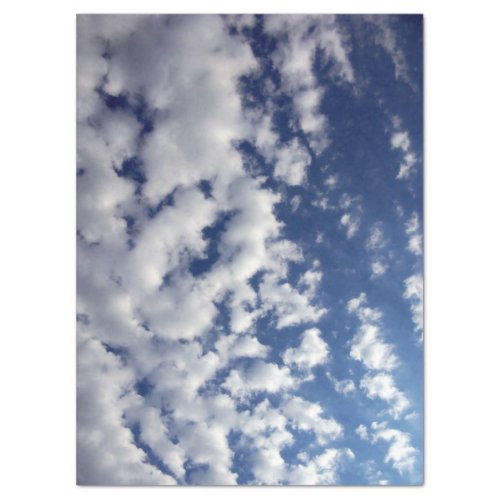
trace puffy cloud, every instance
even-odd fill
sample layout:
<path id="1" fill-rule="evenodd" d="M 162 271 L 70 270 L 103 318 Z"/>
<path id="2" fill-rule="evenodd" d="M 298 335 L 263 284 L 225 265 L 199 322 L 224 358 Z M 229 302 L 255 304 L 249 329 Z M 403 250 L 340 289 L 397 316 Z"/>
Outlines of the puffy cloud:
<path id="1" fill-rule="evenodd" d="M 415 212 L 413 212 L 410 218 L 405 225 L 405 231 L 409 238 L 407 248 L 410 252 L 416 255 L 422 255 L 422 235 L 420 229 L 420 224 L 418 214 Z"/>
<path id="2" fill-rule="evenodd" d="M 320 108 L 323 90 L 318 83 L 313 70 L 314 59 L 318 49 L 322 49 L 324 56 L 331 61 L 335 61 L 334 68 L 334 76 L 349 83 L 354 83 L 354 72 L 348 57 L 348 43 L 341 31 L 334 16 L 304 16 L 270 15 L 265 17 L 265 31 L 277 38 L 277 47 L 273 57 L 274 64 L 280 70 L 284 90 L 292 96 L 294 108 L 301 128 L 307 136 L 310 144 L 316 154 L 321 153 L 328 144 L 328 130 L 325 116 L 320 112 Z"/>
<path id="3" fill-rule="evenodd" d="M 78 376 L 77 397 L 77 484 L 98 485 L 127 485 L 176 484 L 176 480 L 148 463 L 145 452 L 135 443 L 133 434 L 123 418 L 123 413 L 133 402 L 134 395 L 131 391 L 135 380 L 132 371 L 123 366 L 119 358 L 105 349 L 102 343 L 90 337 L 87 333 L 80 330 L 77 346 L 78 350 L 77 369 Z"/>
<path id="4" fill-rule="evenodd" d="M 391 148 L 400 151 L 402 159 L 396 179 L 401 180 L 409 180 L 416 172 L 415 166 L 417 163 L 417 155 L 412 145 L 410 136 L 408 131 L 402 128 L 402 119 L 397 115 L 392 118 L 393 129 L 390 140 Z"/>
<path id="5" fill-rule="evenodd" d="M 230 35 L 227 23 L 233 23 L 239 31 L 252 23 L 239 19 L 226 20 L 218 16 L 78 16 L 78 118 L 77 161 L 82 173 L 78 178 L 78 315 L 85 320 L 85 340 L 78 349 L 79 363 L 89 363 L 86 353 L 89 345 L 96 351 L 93 368 L 78 370 L 79 404 L 78 478 L 85 484 L 170 484 L 186 480 L 184 463 L 201 465 L 189 478 L 190 482 L 231 484 L 238 480 L 232 470 L 232 454 L 227 441 L 228 433 L 237 426 L 236 408 L 227 394 L 210 395 L 203 392 L 222 370 L 229 370 L 224 387 L 238 399 L 255 392 L 277 392 L 297 385 L 288 368 L 262 361 L 270 351 L 251 332 L 257 318 L 274 313 L 279 328 L 319 319 L 327 310 L 311 306 L 319 274 L 315 270 L 305 275 L 299 291 L 287 282 L 288 263 L 302 260 L 300 248 L 281 237 L 282 225 L 274 211 L 281 197 L 263 185 L 264 179 L 251 177 L 234 145 L 239 138 L 252 137 L 264 152 L 274 151 L 277 139 L 269 122 L 261 132 L 243 111 L 239 89 L 239 78 L 257 68 L 250 46 L 238 35 Z M 292 185 L 303 181 L 306 150 L 294 141 L 277 149 L 278 168 Z M 227 308 L 230 331 L 210 344 L 223 302 Z M 134 440 L 146 445 L 172 475 L 161 472 Z M 103 347 L 103 342 L 126 360 L 126 365 Z M 252 359 L 245 368 L 233 363 Z M 249 282 L 259 272 L 258 286 Z M 209 240 L 207 230 L 218 235 Z M 209 244 L 216 241 L 215 255 Z M 163 412 L 169 409 L 168 423 Z"/>
<path id="6" fill-rule="evenodd" d="M 391 147 L 394 149 L 400 149 L 404 152 L 408 152 L 410 145 L 410 141 L 407 130 L 406 132 L 398 132 L 394 133 L 391 137 Z"/>
<path id="7" fill-rule="evenodd" d="M 389 413 L 396 419 L 400 418 L 403 413 L 409 408 L 410 404 L 404 393 L 397 389 L 393 376 L 386 373 L 378 373 L 374 375 L 367 374 L 363 377 L 360 383 L 360 388 L 364 390 L 366 394 L 370 399 L 379 398 L 389 403 L 391 406 Z"/>
<path id="8" fill-rule="evenodd" d="M 321 332 L 316 328 L 307 329 L 302 335 L 301 342 L 297 348 L 287 348 L 283 355 L 283 360 L 285 364 L 292 366 L 296 366 L 301 369 L 309 370 L 315 366 L 325 363 L 328 357 L 329 349 L 327 344 L 321 337 Z"/>
<path id="9" fill-rule="evenodd" d="M 280 367 L 273 363 L 267 363 L 258 359 L 252 363 L 247 369 L 233 369 L 222 385 L 223 388 L 229 391 L 232 396 L 243 399 L 255 392 L 266 391 L 264 392 L 274 393 L 284 389 L 290 389 L 297 383 L 292 376 L 288 367 Z"/>
<path id="10" fill-rule="evenodd" d="M 372 277 L 377 277 L 383 275 L 387 270 L 387 265 L 386 265 L 379 260 L 373 260 L 371 264 Z"/>
<path id="11" fill-rule="evenodd" d="M 256 147 L 268 162 L 274 165 L 274 177 L 292 186 L 303 185 L 307 179 L 307 174 L 306 170 L 310 163 L 311 159 L 307 150 L 299 141 L 297 137 L 284 144 L 280 143 L 278 134 L 273 129 L 271 116 L 268 114 L 261 114 L 254 112 L 246 112 L 253 125 L 254 136 L 253 140 Z"/>
<path id="12" fill-rule="evenodd" d="M 365 248 L 368 250 L 377 250 L 383 248 L 387 244 L 384 234 L 383 228 L 381 223 L 375 223 L 370 230 L 369 236 L 365 243 Z"/>
<path id="13" fill-rule="evenodd" d="M 356 314 L 361 323 L 359 329 L 350 342 L 350 355 L 352 358 L 362 362 L 368 369 L 381 370 L 393 370 L 398 364 L 398 357 L 394 354 L 392 344 L 385 343 L 378 323 L 382 316 L 379 310 L 370 308 L 364 305 L 367 301 L 366 294 L 362 293 L 357 297 L 350 300 L 347 305 L 347 309 L 349 313 Z"/>
<path id="14" fill-rule="evenodd" d="M 319 443 L 323 444 L 332 440 L 338 439 L 343 433 L 343 426 L 332 418 L 322 418 L 323 411 L 320 405 L 316 403 L 312 403 L 297 396 L 294 396 L 284 403 L 282 407 L 283 414 L 287 417 L 291 419 L 293 427 L 303 431 L 313 431 L 315 434 Z"/>
<path id="15" fill-rule="evenodd" d="M 228 446 L 226 432 L 220 426 L 216 425 L 209 426 L 204 422 L 200 422 L 186 426 L 180 434 L 179 441 L 194 464 L 200 464 L 208 466 L 207 470 L 196 472 L 192 477 L 194 484 L 217 485 L 223 484 L 228 485 L 237 484 L 237 475 L 231 471 L 232 458 L 233 453 Z"/>
<path id="16" fill-rule="evenodd" d="M 347 238 L 350 239 L 358 232 L 360 225 L 360 221 L 359 217 L 350 213 L 346 213 L 341 216 L 340 222 L 341 226 L 345 227 L 346 229 Z"/>
<path id="17" fill-rule="evenodd" d="M 373 422 L 372 427 L 373 431 L 372 442 L 376 442 L 382 440 L 390 443 L 388 451 L 385 457 L 385 462 L 390 463 L 400 474 L 413 471 L 418 453 L 418 450 L 411 445 L 411 435 L 397 429 L 389 428 L 385 422 L 381 423 Z"/>
<path id="18" fill-rule="evenodd" d="M 272 485 L 280 484 L 286 476 L 286 463 L 277 449 L 269 448 L 262 448 L 255 451 L 253 455 L 253 462 L 252 471 L 257 482 L 257 484 Z"/>
<path id="19" fill-rule="evenodd" d="M 316 322 L 326 313 L 326 309 L 312 306 L 306 294 L 302 294 L 297 291 L 288 283 L 279 283 L 279 280 L 274 276 L 269 274 L 264 277 L 259 289 L 259 294 L 263 302 L 263 306 L 265 310 L 273 311 L 277 319 L 276 328 L 281 329 L 290 326 L 297 325 L 304 322 Z"/>
<path id="20" fill-rule="evenodd" d="M 351 460 L 355 458 L 354 453 L 348 448 L 341 449 L 329 448 L 322 453 L 314 457 L 309 457 L 309 454 L 304 454 L 300 457 L 304 463 L 292 467 L 288 477 L 288 483 L 295 485 L 320 485 L 335 484 L 337 481 L 338 470 L 347 459 Z"/>
<path id="21" fill-rule="evenodd" d="M 178 444 L 174 444 L 168 437 L 168 426 L 163 418 L 159 409 L 155 407 L 141 405 L 142 399 L 138 397 L 134 405 L 126 411 L 127 422 L 139 425 L 139 435 L 140 441 L 146 444 L 162 462 L 164 466 L 172 471 L 176 478 L 180 480 L 184 479 L 185 473 L 184 465 L 186 458 L 185 449 Z"/>
<path id="22" fill-rule="evenodd" d="M 344 212 L 340 219 L 340 226 L 345 229 L 347 238 L 350 239 L 358 232 L 361 224 L 361 216 L 362 210 L 360 197 L 352 197 L 345 192 L 339 199 L 339 206 Z"/>
<path id="23" fill-rule="evenodd" d="M 355 391 L 356 387 L 354 381 L 350 379 L 341 380 L 333 379 L 334 387 L 337 392 L 341 394 L 345 395 L 351 392 Z"/>
<path id="24" fill-rule="evenodd" d="M 284 180 L 288 185 L 299 185 L 303 184 L 306 178 L 306 168 L 311 160 L 306 149 L 301 146 L 297 138 L 294 138 L 289 144 L 279 149 L 276 154 L 276 161 L 274 169 L 274 175 L 276 178 Z"/>
<path id="25" fill-rule="evenodd" d="M 332 175 L 328 176 L 324 183 L 328 188 L 329 189 L 333 189 L 337 186 L 338 182 L 338 174 L 334 174 L 336 175 Z"/>
<path id="26" fill-rule="evenodd" d="M 323 273 L 317 269 L 309 269 L 300 277 L 299 281 L 299 285 L 305 287 L 305 294 L 311 298 L 315 296 L 316 290 L 323 277 Z"/>
<path id="27" fill-rule="evenodd" d="M 414 167 L 417 162 L 417 158 L 415 153 L 411 146 L 411 141 L 408 132 L 399 130 L 394 132 L 391 136 L 391 145 L 392 149 L 396 149 L 401 151 L 403 156 L 396 179 L 407 180 L 413 175 L 415 170 Z"/>
<path id="28" fill-rule="evenodd" d="M 262 345 L 256 337 L 249 335 L 228 335 L 220 337 L 216 342 L 215 346 L 220 356 L 224 359 L 235 359 L 243 357 L 254 358 L 265 358 L 269 350 L 269 346 Z"/>
<path id="29" fill-rule="evenodd" d="M 415 326 L 415 330 L 421 333 L 421 340 L 423 333 L 423 278 L 422 274 L 418 273 L 409 277 L 404 281 L 405 289 L 403 296 L 411 302 L 412 319 Z"/>
<path id="30" fill-rule="evenodd" d="M 360 424 L 355 430 L 356 434 L 363 440 L 368 440 L 369 438 L 368 430 L 366 426 L 362 424 Z"/>
<path id="31" fill-rule="evenodd" d="M 278 218 L 286 201 L 294 212 L 306 198 L 297 194 L 306 183 L 309 164 L 329 143 L 327 118 L 320 112 L 324 91 L 318 83 L 313 66 L 315 57 L 324 58 L 335 81 L 352 84 L 355 76 L 349 61 L 349 41 L 333 16 L 268 16 L 264 28 L 276 38 L 275 68 L 281 73 L 282 89 L 266 87 L 265 92 L 288 93 L 295 113 L 291 139 L 284 140 L 273 126 L 274 110 L 269 102 L 256 112 L 244 108 L 241 92 L 243 78 L 260 70 L 246 34 L 256 21 L 252 16 L 78 16 L 77 140 L 78 184 L 78 481 L 83 484 L 237 484 L 236 448 L 243 442 L 256 484 L 329 484 L 337 482 L 343 461 L 354 457 L 350 449 L 334 449 L 328 444 L 341 436 L 344 427 L 319 404 L 294 395 L 314 367 L 327 362 L 330 348 L 313 325 L 328 312 L 316 300 L 322 273 L 317 262 L 308 270 L 303 264 L 308 252 L 285 238 L 284 223 Z M 390 366 L 392 352 L 379 330 L 375 338 L 360 338 L 350 347 L 367 366 Z M 279 330 L 306 324 L 302 337 L 283 352 L 283 366 L 257 328 L 261 320 Z M 301 462 L 291 465 L 283 452 L 300 432 L 311 433 L 323 449 L 296 457 Z M 339 201 L 348 238 L 359 230 L 361 209 L 360 200 L 346 195 Z M 249 168 L 237 146 L 247 141 L 263 156 L 266 168 L 282 181 L 277 192 L 263 170 Z M 360 300 L 351 307 L 362 323 L 377 329 L 381 313 Z M 346 394 L 355 388 L 352 379 L 334 382 L 335 391 Z M 324 183 L 329 190 L 335 188 L 339 176 L 331 174 Z M 325 208 L 333 208 L 325 197 L 318 202 Z"/>
<path id="32" fill-rule="evenodd" d="M 352 358 L 362 362 L 368 369 L 383 370 L 393 370 L 398 364 L 398 358 L 393 352 L 393 346 L 383 341 L 382 335 L 378 326 L 370 324 L 362 324 L 357 333 L 352 340 L 350 354 Z"/>

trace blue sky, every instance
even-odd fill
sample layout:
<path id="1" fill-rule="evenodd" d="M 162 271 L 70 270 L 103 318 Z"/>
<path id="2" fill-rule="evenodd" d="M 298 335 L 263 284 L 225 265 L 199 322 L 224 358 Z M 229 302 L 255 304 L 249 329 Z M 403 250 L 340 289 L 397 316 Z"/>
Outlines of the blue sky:
<path id="1" fill-rule="evenodd" d="M 78 483 L 87 484 L 421 484 L 423 479 L 422 305 L 423 282 L 422 16 L 317 16 L 78 16 L 77 96 L 78 356 Z"/>

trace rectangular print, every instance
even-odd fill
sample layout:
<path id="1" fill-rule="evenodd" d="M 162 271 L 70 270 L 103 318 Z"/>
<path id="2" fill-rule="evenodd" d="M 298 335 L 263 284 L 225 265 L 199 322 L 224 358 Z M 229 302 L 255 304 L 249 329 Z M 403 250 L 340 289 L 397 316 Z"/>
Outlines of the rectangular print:
<path id="1" fill-rule="evenodd" d="M 77 30 L 77 483 L 87 485 L 416 485 L 423 483 L 423 112 L 422 16 L 302 15 L 78 15 Z"/>

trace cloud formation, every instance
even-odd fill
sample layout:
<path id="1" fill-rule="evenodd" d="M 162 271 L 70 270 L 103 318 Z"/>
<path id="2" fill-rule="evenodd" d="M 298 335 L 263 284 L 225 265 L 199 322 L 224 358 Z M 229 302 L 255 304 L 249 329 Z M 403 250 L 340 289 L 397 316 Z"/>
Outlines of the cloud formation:
<path id="1" fill-rule="evenodd" d="M 322 484 L 349 483 L 357 451 L 344 445 L 357 432 L 362 447 L 384 441 L 390 445 L 385 461 L 402 473 L 411 470 L 417 450 L 411 447 L 410 434 L 385 426 L 355 429 L 346 415 L 370 401 L 380 400 L 389 407 L 384 417 L 394 422 L 406 413 L 410 400 L 398 386 L 397 369 L 405 358 L 387 338 L 382 322 L 383 308 L 369 308 L 366 292 L 352 298 L 359 281 L 351 266 L 369 265 L 373 276 L 382 276 L 388 267 L 386 226 L 368 216 L 370 190 L 352 176 L 360 167 L 340 172 L 347 150 L 342 137 L 344 119 L 330 110 L 339 92 L 351 104 L 361 98 L 349 19 L 335 16 L 79 15 L 77 26 L 77 311 L 78 383 L 77 482 L 90 485 L 259 484 Z M 411 302 L 411 317 L 417 326 L 422 307 L 418 276 L 406 272 L 404 297 Z M 387 147 L 403 154 L 408 173 L 417 166 L 406 157 L 415 154 L 407 131 L 397 129 Z M 419 257 L 419 213 L 415 207 L 405 229 L 409 239 L 407 257 Z M 398 61 L 400 51 L 391 41 L 366 29 L 367 42 L 381 44 Z M 351 321 L 356 322 L 354 335 L 345 343 Z M 331 403 L 343 400 L 346 408 Z M 348 285 L 342 276 L 353 277 Z"/>

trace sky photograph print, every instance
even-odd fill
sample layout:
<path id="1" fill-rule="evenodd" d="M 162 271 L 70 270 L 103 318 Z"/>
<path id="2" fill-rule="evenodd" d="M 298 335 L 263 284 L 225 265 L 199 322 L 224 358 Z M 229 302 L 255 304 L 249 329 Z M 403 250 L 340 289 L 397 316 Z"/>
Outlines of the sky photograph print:
<path id="1" fill-rule="evenodd" d="M 77 311 L 77 484 L 87 485 L 422 485 L 424 472 L 423 339 L 423 17 L 415 15 L 77 15 Z"/>

